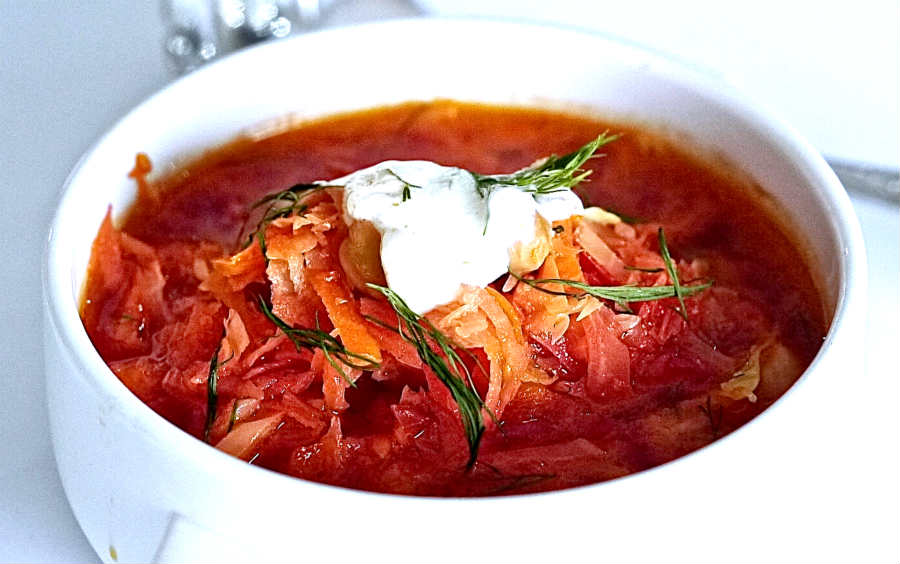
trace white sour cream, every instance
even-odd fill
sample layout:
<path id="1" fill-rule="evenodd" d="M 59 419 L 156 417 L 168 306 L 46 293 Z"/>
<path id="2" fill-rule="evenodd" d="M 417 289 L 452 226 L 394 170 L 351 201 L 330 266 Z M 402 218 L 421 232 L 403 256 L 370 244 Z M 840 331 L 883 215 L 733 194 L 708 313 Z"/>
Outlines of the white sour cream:
<path id="1" fill-rule="evenodd" d="M 328 183 L 344 186 L 344 215 L 348 225 L 357 220 L 370 221 L 381 234 L 381 260 L 388 286 L 402 298 L 412 310 L 421 314 L 457 298 L 463 284 L 483 287 L 507 272 L 510 262 L 510 251 L 517 242 L 530 243 L 536 236 L 536 215 L 550 222 L 582 214 L 584 209 L 581 200 L 569 189 L 543 195 L 534 195 L 517 186 L 494 185 L 487 198 L 480 196 L 473 176 L 467 171 L 426 161 L 386 161 Z"/>

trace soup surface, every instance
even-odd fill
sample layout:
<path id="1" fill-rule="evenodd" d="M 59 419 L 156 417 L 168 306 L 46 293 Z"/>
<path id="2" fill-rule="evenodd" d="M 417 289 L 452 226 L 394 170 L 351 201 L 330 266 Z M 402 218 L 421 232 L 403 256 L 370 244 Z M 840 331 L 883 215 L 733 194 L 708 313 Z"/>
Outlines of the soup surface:
<path id="1" fill-rule="evenodd" d="M 499 495 L 559 489 L 616 478 L 670 461 L 728 434 L 772 404 L 800 375 L 818 350 L 826 330 L 821 301 L 800 249 L 763 207 L 764 193 L 724 167 L 700 160 L 678 142 L 637 127 L 543 110 L 437 102 L 407 104 L 326 118 L 257 140 L 240 139 L 155 182 L 144 180 L 150 163 L 141 155 L 132 174 L 140 185 L 138 201 L 118 228 L 107 216 L 94 244 L 82 310 L 83 321 L 97 350 L 125 385 L 156 412 L 185 431 L 251 463 L 310 480 L 381 492 L 445 496 Z M 386 160 L 427 160 L 484 174 L 509 173 L 548 155 L 571 152 L 604 131 L 621 134 L 583 165 L 593 173 L 574 189 L 585 204 L 615 213 L 574 216 L 548 225 L 538 263 L 479 287 L 464 287 L 456 300 L 417 315 L 389 302 L 373 239 L 347 222 L 340 189 L 306 184 L 334 179 Z M 661 296 L 645 301 L 611 298 L 595 289 L 657 287 Z M 408 259 L 424 265 L 428 247 Z M 290 194 L 264 198 L 300 184 Z"/>

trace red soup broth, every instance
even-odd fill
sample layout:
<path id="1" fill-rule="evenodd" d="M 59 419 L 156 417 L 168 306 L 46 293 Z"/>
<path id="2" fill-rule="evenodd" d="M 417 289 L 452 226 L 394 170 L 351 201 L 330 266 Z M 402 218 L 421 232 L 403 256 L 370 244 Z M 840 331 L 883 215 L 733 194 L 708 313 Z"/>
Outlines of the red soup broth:
<path id="1" fill-rule="evenodd" d="M 544 110 L 477 105 L 440 101 L 387 107 L 315 120 L 261 139 L 240 139 L 207 154 L 179 170 L 141 186 L 137 201 L 117 228 L 107 218 L 94 244 L 82 310 L 84 324 L 99 353 L 122 382 L 156 412 L 188 433 L 259 466 L 311 480 L 372 491 L 418 495 L 479 496 L 545 491 L 604 481 L 643 470 L 684 455 L 730 433 L 766 409 L 797 379 L 818 351 L 826 330 L 822 301 L 800 244 L 771 209 L 762 190 L 723 164 L 697 158 L 688 141 L 659 135 L 646 128 Z M 429 160 L 482 173 L 511 172 L 547 155 L 568 153 L 605 130 L 621 136 L 585 165 L 594 171 L 576 190 L 586 203 L 619 213 L 627 222 L 599 234 L 621 261 L 659 257 L 658 228 L 663 227 L 673 259 L 686 285 L 693 278 L 714 281 L 711 288 L 686 300 L 687 321 L 681 318 L 675 298 L 634 304 L 629 313 L 610 303 L 580 321 L 571 313 L 565 333 L 551 340 L 522 328 L 524 363 L 544 376 L 515 384 L 498 417 L 484 416 L 486 429 L 472 465 L 458 409 L 447 390 L 393 331 L 365 320 L 382 351 L 378 370 L 360 371 L 352 388 L 340 382 L 320 351 L 296 349 L 258 309 L 255 299 L 272 293 L 264 277 L 248 282 L 224 300 L 204 284 L 217 261 L 244 249 L 254 201 L 295 184 L 335 178 L 385 160 Z M 386 303 L 352 288 L 336 265 L 336 246 L 347 233 L 338 226 L 323 239 L 318 260 L 330 261 L 335 275 L 294 301 L 327 332 L 334 328 L 326 300 L 349 302 L 356 313 L 397 323 Z M 652 285 L 666 278 L 659 268 L 618 271 L 580 251 L 573 266 L 590 285 L 614 285 L 626 279 Z M 489 349 L 474 347 L 462 357 L 472 370 L 472 384 L 481 398 L 489 393 Z M 484 292 L 506 296 L 510 319 L 529 320 L 515 292 L 504 288 L 505 277 Z M 228 338 L 232 359 L 220 353 L 231 310 L 239 311 L 246 339 Z M 209 418 L 211 360 L 217 353 L 216 402 Z M 148 163 L 141 157 L 133 175 L 143 182 Z M 742 391 L 749 373 L 759 379 Z"/>

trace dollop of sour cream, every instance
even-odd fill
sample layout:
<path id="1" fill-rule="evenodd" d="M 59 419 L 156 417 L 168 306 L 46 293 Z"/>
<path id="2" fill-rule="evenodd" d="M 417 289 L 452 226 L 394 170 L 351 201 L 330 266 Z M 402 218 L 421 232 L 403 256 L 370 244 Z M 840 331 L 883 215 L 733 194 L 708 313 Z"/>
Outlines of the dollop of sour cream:
<path id="1" fill-rule="evenodd" d="M 443 166 L 427 161 L 386 161 L 330 182 L 344 187 L 343 205 L 346 222 L 369 221 L 381 235 L 381 262 L 388 286 L 401 297 L 413 311 L 421 314 L 457 298 L 463 285 L 485 286 L 508 271 L 510 264 L 510 253 L 517 243 L 527 244 L 539 236 L 537 215 L 550 223 L 584 213 L 582 202 L 571 190 L 565 189 L 547 194 L 532 194 L 525 187 L 496 184 L 484 196 L 479 192 L 475 177 L 466 170 Z"/>

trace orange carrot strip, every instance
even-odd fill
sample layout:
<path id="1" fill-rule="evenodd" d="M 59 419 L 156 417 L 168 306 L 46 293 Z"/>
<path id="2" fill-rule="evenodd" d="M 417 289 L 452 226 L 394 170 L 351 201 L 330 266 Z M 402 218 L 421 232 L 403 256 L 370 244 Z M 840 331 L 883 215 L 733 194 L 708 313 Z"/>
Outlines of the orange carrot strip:
<path id="1" fill-rule="evenodd" d="M 366 322 L 360 313 L 356 301 L 343 282 L 342 275 L 337 269 L 329 271 L 312 271 L 307 273 L 308 279 L 321 299 L 333 324 L 338 331 L 343 345 L 349 350 L 355 353 L 367 356 L 376 362 L 381 362 L 382 358 L 379 344 L 368 331 Z"/>
<path id="2" fill-rule="evenodd" d="M 236 292 L 241 290 L 252 282 L 265 280 L 265 259 L 258 244 L 251 244 L 240 252 L 227 258 L 213 260 L 213 267 L 206 285 L 214 285 L 218 288 L 225 289 Z"/>

